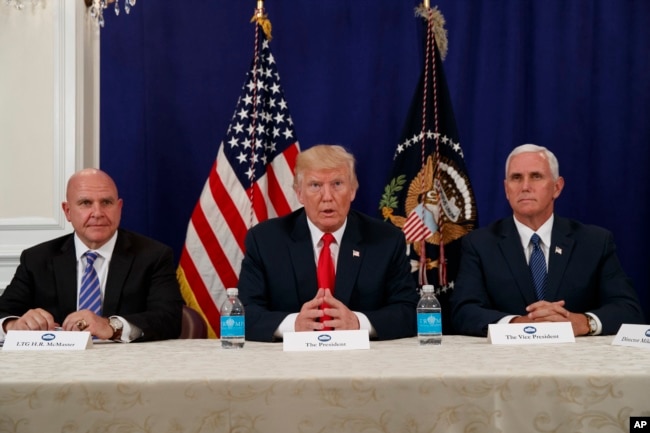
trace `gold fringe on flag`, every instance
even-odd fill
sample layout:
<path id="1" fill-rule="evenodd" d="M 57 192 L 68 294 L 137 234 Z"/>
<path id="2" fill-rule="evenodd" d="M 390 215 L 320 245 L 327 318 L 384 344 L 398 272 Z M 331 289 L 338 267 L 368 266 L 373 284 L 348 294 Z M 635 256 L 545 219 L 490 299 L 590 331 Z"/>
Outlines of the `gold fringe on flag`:
<path id="1" fill-rule="evenodd" d="M 444 27 L 445 23 L 445 19 L 439 10 L 437 6 L 430 8 L 427 0 L 425 2 L 416 8 L 415 11 L 416 16 L 422 17 L 428 21 L 433 25 L 435 40 L 439 50 L 442 61 L 445 59 L 448 49 L 447 31 Z"/>
<path id="2" fill-rule="evenodd" d="M 264 0 L 257 0 L 257 8 L 253 17 L 252 17 L 250 22 L 256 22 L 263 30 L 268 41 L 272 39 L 271 33 L 272 29 L 271 23 L 266 14 L 264 10 Z"/>

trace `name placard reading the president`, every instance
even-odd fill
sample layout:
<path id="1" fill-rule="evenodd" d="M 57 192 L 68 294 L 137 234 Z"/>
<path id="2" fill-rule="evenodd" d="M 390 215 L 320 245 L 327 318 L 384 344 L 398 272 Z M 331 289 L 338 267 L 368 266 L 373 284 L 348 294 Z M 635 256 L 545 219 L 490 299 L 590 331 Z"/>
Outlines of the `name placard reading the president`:
<path id="1" fill-rule="evenodd" d="M 2 350 L 12 351 L 25 350 L 36 350 L 40 351 L 47 350 L 51 351 L 72 350 L 84 350 L 92 347 L 93 343 L 89 332 L 85 331 L 78 332 L 74 331 L 22 331 L 10 330 L 7 334 Z"/>
<path id="2" fill-rule="evenodd" d="M 650 325 L 628 324 L 622 324 L 612 342 L 612 345 L 630 346 L 650 349 Z"/>
<path id="3" fill-rule="evenodd" d="M 286 332 L 283 336 L 283 351 L 316 351 L 339 350 L 346 350 L 369 349 L 369 335 L 367 330 L 342 330 L 338 331 L 295 332 Z"/>
<path id="4" fill-rule="evenodd" d="M 564 343 L 574 343 L 575 339 L 570 322 L 542 322 L 544 323 L 504 324 L 490 324 L 488 328 L 488 341 L 494 344 L 541 344 Z"/>

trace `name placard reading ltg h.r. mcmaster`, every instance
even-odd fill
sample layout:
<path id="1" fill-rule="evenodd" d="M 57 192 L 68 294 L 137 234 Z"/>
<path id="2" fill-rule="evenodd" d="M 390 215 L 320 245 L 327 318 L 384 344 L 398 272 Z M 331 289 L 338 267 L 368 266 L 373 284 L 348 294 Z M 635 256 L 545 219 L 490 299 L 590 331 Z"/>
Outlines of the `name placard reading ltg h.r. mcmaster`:
<path id="1" fill-rule="evenodd" d="M 65 331 L 22 331 L 10 330 L 7 334 L 3 347 L 3 351 L 16 351 L 20 350 L 45 351 L 84 350 L 94 347 L 93 345 L 90 332 L 84 331 L 79 332 Z"/>

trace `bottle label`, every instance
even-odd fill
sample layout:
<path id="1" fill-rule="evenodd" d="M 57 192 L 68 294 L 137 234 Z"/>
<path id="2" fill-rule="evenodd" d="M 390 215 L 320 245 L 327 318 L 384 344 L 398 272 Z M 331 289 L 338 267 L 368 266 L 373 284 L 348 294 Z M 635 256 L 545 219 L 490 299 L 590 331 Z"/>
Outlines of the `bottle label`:
<path id="1" fill-rule="evenodd" d="M 231 337 L 229 338 L 244 337 L 245 335 L 245 316 L 221 316 L 220 322 L 221 328 L 221 337 Z"/>
<path id="2" fill-rule="evenodd" d="M 442 334 L 442 326 L 441 313 L 417 313 L 417 325 L 418 333 L 431 334 Z"/>

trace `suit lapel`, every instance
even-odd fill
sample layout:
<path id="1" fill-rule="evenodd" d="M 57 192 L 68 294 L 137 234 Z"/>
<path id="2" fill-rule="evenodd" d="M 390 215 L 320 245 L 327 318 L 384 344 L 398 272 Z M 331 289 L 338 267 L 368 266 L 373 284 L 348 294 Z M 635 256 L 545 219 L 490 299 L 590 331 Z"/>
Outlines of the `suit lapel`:
<path id="1" fill-rule="evenodd" d="M 131 248 L 131 242 L 128 236 L 124 232 L 120 230 L 116 241 L 115 247 L 112 254 L 108 272 L 104 298 L 103 309 L 104 315 L 111 315 L 116 312 L 125 282 L 132 265 L 134 258 Z"/>
<path id="2" fill-rule="evenodd" d="M 551 240 L 551 245 L 549 251 L 549 264 L 547 284 L 547 295 L 549 300 L 554 300 L 561 299 L 560 294 L 560 284 L 565 271 L 574 246 L 574 241 L 571 235 L 571 231 L 566 220 L 556 216 L 553 225 Z"/>
<path id="3" fill-rule="evenodd" d="M 77 264 L 73 236 L 71 235 L 61 248 L 60 254 L 54 257 L 52 263 L 58 298 L 60 299 L 62 313 L 64 318 L 69 312 L 76 311 L 77 307 Z"/>
<path id="4" fill-rule="evenodd" d="M 316 271 L 316 264 L 311 237 L 307 223 L 305 211 L 299 216 L 292 232 L 291 237 L 293 244 L 290 249 L 291 260 L 296 280 L 298 282 L 297 293 L 301 304 L 315 297 L 318 287 Z"/>
<path id="5" fill-rule="evenodd" d="M 336 271 L 336 278 L 335 297 L 349 306 L 351 296 L 364 255 L 364 248 L 360 232 L 359 222 L 353 213 L 349 213 L 345 231 L 344 232 L 339 250 Z"/>
<path id="6" fill-rule="evenodd" d="M 502 237 L 499 243 L 499 247 L 510 270 L 516 283 L 517 287 L 524 299 L 525 305 L 529 305 L 537 300 L 529 268 L 522 248 L 521 241 L 512 217 L 505 221 L 500 231 Z"/>

